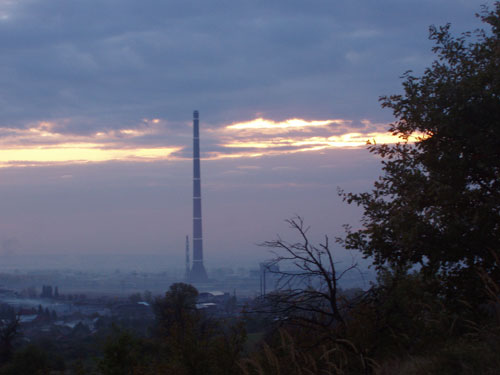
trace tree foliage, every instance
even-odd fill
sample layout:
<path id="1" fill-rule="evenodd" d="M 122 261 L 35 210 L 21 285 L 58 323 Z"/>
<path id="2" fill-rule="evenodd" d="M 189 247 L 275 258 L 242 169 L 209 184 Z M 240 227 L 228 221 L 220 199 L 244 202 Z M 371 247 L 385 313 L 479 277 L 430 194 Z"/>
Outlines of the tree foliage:
<path id="1" fill-rule="evenodd" d="M 180 283 L 173 283 L 163 298 L 157 298 L 153 306 L 157 324 L 157 329 L 159 334 L 164 336 L 178 334 L 182 336 L 187 329 L 194 324 L 199 318 L 199 313 L 196 309 L 196 304 L 198 293 L 197 289 L 190 284 Z"/>
<path id="2" fill-rule="evenodd" d="M 14 352 L 14 342 L 20 334 L 20 320 L 18 316 L 14 316 L 9 319 L 2 319 L 0 322 L 0 364 L 4 364 L 11 360 Z"/>
<path id="3" fill-rule="evenodd" d="M 197 289 L 191 285 L 183 283 L 173 283 L 163 297 L 156 300 L 154 304 L 154 309 L 156 317 L 156 344 L 160 351 L 161 356 L 155 360 L 154 370 L 161 368 L 167 373 L 198 375 L 205 374 L 234 374 L 237 367 L 237 361 L 243 349 L 243 344 L 246 338 L 246 334 L 241 324 L 214 319 L 206 315 L 203 311 L 196 308 L 198 293 Z"/>
<path id="4" fill-rule="evenodd" d="M 349 230 L 344 243 L 347 248 L 361 250 L 365 256 L 372 256 L 378 269 L 386 267 L 402 270 L 418 264 L 424 276 L 438 275 L 449 297 L 460 295 L 468 299 L 478 295 L 476 291 L 481 282 L 477 269 L 481 268 L 498 281 L 500 277 L 500 268 L 494 257 L 500 250 L 500 5 L 497 1 L 493 12 L 485 9 L 479 17 L 492 31 L 479 30 L 453 38 L 450 32 L 450 25 L 430 28 L 430 39 L 435 42 L 434 52 L 438 57 L 422 76 L 417 77 L 408 72 L 403 77 L 403 94 L 380 98 L 382 106 L 392 110 L 396 120 L 390 127 L 390 132 L 402 138 L 401 142 L 395 145 L 370 145 L 369 150 L 383 158 L 383 174 L 375 183 L 372 191 L 359 194 L 345 194 L 344 199 L 349 203 L 354 203 L 364 208 L 363 229 L 355 231 Z M 414 143 L 409 141 L 411 135 L 419 135 L 419 140 Z"/>

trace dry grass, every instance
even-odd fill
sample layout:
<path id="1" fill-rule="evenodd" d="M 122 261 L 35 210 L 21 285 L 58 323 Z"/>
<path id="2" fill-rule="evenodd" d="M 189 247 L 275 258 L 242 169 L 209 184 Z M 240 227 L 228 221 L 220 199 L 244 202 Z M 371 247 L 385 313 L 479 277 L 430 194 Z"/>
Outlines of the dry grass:
<path id="1" fill-rule="evenodd" d="M 333 343 L 318 346 L 312 349 L 306 351 L 299 347 L 292 336 L 286 330 L 282 329 L 279 332 L 279 344 L 274 347 L 264 344 L 259 352 L 255 353 L 252 357 L 241 360 L 239 364 L 243 375 L 286 375 L 290 374 L 297 375 L 345 375 L 353 373 L 362 374 L 367 372 L 371 373 L 371 369 L 376 366 L 375 362 L 368 359 L 361 354 L 353 343 L 348 340 L 342 339 L 337 340 Z M 355 367 L 357 372 L 352 372 Z"/>

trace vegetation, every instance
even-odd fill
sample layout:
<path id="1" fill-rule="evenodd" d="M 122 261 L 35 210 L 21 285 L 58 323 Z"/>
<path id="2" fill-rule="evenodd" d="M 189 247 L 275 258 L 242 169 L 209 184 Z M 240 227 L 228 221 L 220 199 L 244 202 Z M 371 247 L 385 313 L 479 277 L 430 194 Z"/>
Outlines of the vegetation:
<path id="1" fill-rule="evenodd" d="M 181 283 L 175 283 L 169 288 L 164 297 L 155 299 L 154 309 L 156 318 L 153 330 L 153 334 L 149 337 L 138 337 L 126 331 L 116 330 L 108 339 L 104 347 L 104 356 L 99 361 L 99 372 L 106 375 L 123 374 L 156 374 L 161 373 L 170 374 L 232 374 L 237 373 L 237 362 L 242 351 L 245 338 L 245 333 L 240 324 L 212 319 L 195 307 L 198 292 L 192 285 Z"/>
<path id="2" fill-rule="evenodd" d="M 454 38 L 449 32 L 450 25 L 430 29 L 430 38 L 437 43 L 433 50 L 438 58 L 425 72 L 422 77 L 413 77 L 409 71 L 404 77 L 404 94 L 381 98 L 382 106 L 392 109 L 397 121 L 389 127 L 392 133 L 401 137 L 403 141 L 395 146 L 372 144 L 369 151 L 382 156 L 384 174 L 375 182 L 373 191 L 360 194 L 345 194 L 344 198 L 349 202 L 362 206 L 364 210 L 363 229 L 349 232 L 344 245 L 349 249 L 356 249 L 373 258 L 378 269 L 391 268 L 403 271 L 417 265 L 423 276 L 437 282 L 433 284 L 452 299 L 461 298 L 476 304 L 484 302 L 486 297 L 478 269 L 483 270 L 496 280 L 500 280 L 500 268 L 495 258 L 499 253 L 500 233 L 499 218 L 500 206 L 500 7 L 497 2 L 493 12 L 484 11 L 480 19 L 491 27 L 491 34 L 481 30 Z M 408 142 L 409 137 L 416 134 L 421 138 L 415 143 Z"/>
<path id="3" fill-rule="evenodd" d="M 262 308 L 284 320 L 292 321 L 296 324 L 304 324 L 311 328 L 322 329 L 336 325 L 345 329 L 345 318 L 342 313 L 342 299 L 339 293 L 338 283 L 343 273 L 353 270 L 354 265 L 345 270 L 341 274 L 337 275 L 333 254 L 330 249 L 328 237 L 318 246 L 311 244 L 307 236 L 307 229 L 302 218 L 298 217 L 287 221 L 291 228 L 297 232 L 303 242 L 289 243 L 280 238 L 274 241 L 267 241 L 261 245 L 274 250 L 277 257 L 267 265 L 273 275 L 278 277 L 276 291 L 266 296 Z M 280 270 L 278 266 L 274 272 L 271 267 L 284 264 L 292 269 Z"/>
<path id="4" fill-rule="evenodd" d="M 245 362 L 245 373 L 268 374 L 282 372 L 287 373 L 470 374 L 492 374 L 497 372 L 499 361 L 500 231 L 500 5 L 497 1 L 494 11 L 484 11 L 480 18 L 492 28 L 490 33 L 481 30 L 455 38 L 449 33 L 450 25 L 430 29 L 430 38 L 436 42 L 437 61 L 419 78 L 409 72 L 404 75 L 404 94 L 381 98 L 382 106 L 392 109 L 397 120 L 389 130 L 402 141 L 394 146 L 370 144 L 368 150 L 382 157 L 384 174 L 375 182 L 373 191 L 359 194 L 342 193 L 345 201 L 362 206 L 364 212 L 362 229 L 354 231 L 348 228 L 347 237 L 338 241 L 348 249 L 359 250 L 374 261 L 379 273 L 378 282 L 368 292 L 346 299 L 336 286 L 338 278 L 327 241 L 317 247 L 308 242 L 301 218 L 289 222 L 302 238 L 302 243 L 290 244 L 279 239 L 266 244 L 279 252 L 275 262 L 294 262 L 297 273 L 279 272 L 286 286 L 269 298 L 275 313 L 282 312 L 280 333 L 266 344 L 261 351 Z M 317 281 L 291 285 L 296 278 L 311 278 Z M 306 335 L 314 331 L 313 339 Z M 410 141 L 417 134 L 417 142 Z"/>

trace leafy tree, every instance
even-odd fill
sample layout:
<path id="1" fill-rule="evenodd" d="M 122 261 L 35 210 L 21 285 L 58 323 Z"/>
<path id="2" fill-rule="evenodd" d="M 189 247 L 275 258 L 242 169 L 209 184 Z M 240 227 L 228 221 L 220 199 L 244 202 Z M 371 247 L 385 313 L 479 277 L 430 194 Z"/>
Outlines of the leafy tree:
<path id="1" fill-rule="evenodd" d="M 390 131 L 401 138 L 401 142 L 393 146 L 370 144 L 369 150 L 383 158 L 383 174 L 375 183 L 372 191 L 359 194 L 345 194 L 344 199 L 349 203 L 354 203 L 364 208 L 363 228 L 356 231 L 349 229 L 344 244 L 347 249 L 359 249 L 368 257 L 373 257 L 375 265 L 380 269 L 387 267 L 403 272 L 416 264 L 423 274 L 432 278 L 438 275 L 440 291 L 451 297 L 460 296 L 470 301 L 485 298 L 477 291 L 483 289 L 477 269 L 485 270 L 494 280 L 500 280 L 500 268 L 494 257 L 500 252 L 500 2 L 496 2 L 492 12 L 484 8 L 480 17 L 491 29 L 490 33 L 480 29 L 454 38 L 450 33 L 450 25 L 430 28 L 430 39 L 436 42 L 433 50 L 437 58 L 421 77 L 415 77 L 409 72 L 405 73 L 403 85 L 404 93 L 381 98 L 382 107 L 391 108 L 397 121 L 390 126 Z M 410 135 L 420 135 L 416 143 L 409 142 Z"/>
<path id="2" fill-rule="evenodd" d="M 128 296 L 129 300 L 132 303 L 136 303 L 142 300 L 141 295 L 140 293 L 134 293 Z"/>
<path id="3" fill-rule="evenodd" d="M 160 335 L 171 335 L 178 334 L 183 337 L 185 331 L 198 319 L 198 312 L 196 309 L 196 304 L 198 293 L 197 289 L 190 284 L 180 283 L 173 283 L 163 298 L 156 298 L 153 308 L 156 317 L 157 325 L 157 329 Z"/>
<path id="4" fill-rule="evenodd" d="M 144 301 L 149 302 L 147 303 L 151 303 L 153 299 L 153 296 L 151 291 L 147 290 L 146 289 L 143 293 L 143 297 Z"/>
<path id="5" fill-rule="evenodd" d="M 59 356 L 50 356 L 42 349 L 34 345 L 29 345 L 15 353 L 11 362 L 0 369 L 0 374 L 11 375 L 15 374 L 22 375 L 47 375 L 55 373 L 62 373 L 65 369 L 64 361 Z"/>
<path id="6" fill-rule="evenodd" d="M 135 369 L 144 369 L 151 362 L 155 349 L 147 340 L 137 337 L 129 332 L 121 330 L 113 326 L 113 332 L 106 340 L 103 350 L 103 356 L 98 362 L 98 367 L 102 374 L 107 375 L 117 375 L 134 374 Z"/>
<path id="7" fill-rule="evenodd" d="M 20 333 L 20 321 L 18 316 L 14 316 L 9 320 L 2 320 L 0 324 L 0 364 L 3 364 L 11 360 L 14 352 L 14 342 L 18 337 Z"/>
<path id="8" fill-rule="evenodd" d="M 198 291 L 192 285 L 181 283 L 176 283 L 171 285 L 169 289 L 164 296 L 155 300 L 153 307 L 156 319 L 153 338 L 139 337 L 127 332 L 115 330 L 114 334 L 109 336 L 104 347 L 104 354 L 98 363 L 99 370 L 104 374 L 153 374 L 206 375 L 215 374 L 220 375 L 237 373 L 237 362 L 242 351 L 246 335 L 241 324 L 230 324 L 206 317 L 196 306 Z"/>

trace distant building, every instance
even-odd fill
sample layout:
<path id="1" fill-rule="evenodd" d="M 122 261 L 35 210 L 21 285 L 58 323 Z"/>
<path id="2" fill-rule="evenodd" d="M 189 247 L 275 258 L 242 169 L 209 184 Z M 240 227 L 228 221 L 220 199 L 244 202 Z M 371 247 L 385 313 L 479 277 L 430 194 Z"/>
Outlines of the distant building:
<path id="1" fill-rule="evenodd" d="M 112 307 L 112 314 L 114 315 L 130 317 L 137 318 L 153 318 L 154 315 L 151 306 L 147 303 L 141 301 L 134 303 L 125 303 L 116 305 Z"/>
<path id="2" fill-rule="evenodd" d="M 42 288 L 42 292 L 40 296 L 40 297 L 45 298 L 53 298 L 53 290 L 52 286 L 47 285 L 43 285 Z"/>

